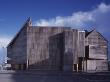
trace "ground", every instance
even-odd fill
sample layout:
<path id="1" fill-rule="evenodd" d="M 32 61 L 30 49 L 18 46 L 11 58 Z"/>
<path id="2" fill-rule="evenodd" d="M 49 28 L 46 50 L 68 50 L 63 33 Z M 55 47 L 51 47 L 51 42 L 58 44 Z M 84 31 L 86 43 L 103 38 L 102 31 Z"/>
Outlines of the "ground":
<path id="1" fill-rule="evenodd" d="M 0 82 L 110 82 L 110 72 L 96 73 L 80 73 L 72 72 L 74 73 L 68 72 L 55 72 L 39 71 L 15 71 L 17 72 L 11 71 L 3 71 L 1 72 L 0 73 Z"/>

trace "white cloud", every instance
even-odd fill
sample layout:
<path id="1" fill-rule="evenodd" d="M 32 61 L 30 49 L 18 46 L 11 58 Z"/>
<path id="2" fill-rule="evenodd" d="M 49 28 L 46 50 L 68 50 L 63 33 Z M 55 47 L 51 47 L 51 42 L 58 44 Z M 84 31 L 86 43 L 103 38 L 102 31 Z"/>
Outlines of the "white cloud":
<path id="1" fill-rule="evenodd" d="M 2 64 L 5 60 L 7 54 L 6 53 L 6 46 L 7 46 L 11 39 L 11 37 L 2 35 L 0 33 L 0 64 Z"/>
<path id="2" fill-rule="evenodd" d="M 70 16 L 66 16 L 62 17 L 63 16 L 58 16 L 54 18 L 48 19 L 40 19 L 40 20 L 35 22 L 35 25 L 40 26 L 64 26 L 80 29 L 85 29 L 90 30 L 94 28 L 103 34 L 106 39 L 107 37 L 107 39 L 109 42 L 108 46 L 109 45 L 110 45 L 110 37 L 109 39 L 110 33 L 110 4 L 108 5 L 104 3 L 99 4 L 96 8 L 95 8 L 91 10 L 85 12 L 81 11 L 77 12 L 72 12 L 74 13 Z M 110 46 L 109 47 L 109 54 L 110 52 Z M 110 56 L 109 57 L 110 59 Z"/>
<path id="3" fill-rule="evenodd" d="M 58 16 L 54 18 L 46 19 L 40 19 L 39 21 L 35 22 L 35 25 L 40 26 L 67 26 L 67 27 L 69 26 L 74 28 L 89 29 L 91 26 L 91 28 L 94 27 L 98 30 L 104 34 L 105 34 L 106 37 L 109 37 L 110 36 L 109 29 L 110 25 L 109 21 L 110 23 L 110 5 L 106 5 L 105 3 L 101 3 L 101 4 L 96 7 L 98 8 L 95 8 L 92 10 L 85 12 L 81 11 L 77 12 L 74 12 L 71 16 L 67 16 L 61 17 L 63 16 Z M 0 56 L 3 52 L 2 47 L 6 47 L 9 42 L 11 39 L 11 37 L 5 36 L 0 36 Z M 110 40 L 109 38 L 107 39 Z"/>
<path id="4" fill-rule="evenodd" d="M 40 26 L 66 26 L 77 27 L 81 27 L 84 23 L 85 22 L 90 21 L 94 21 L 94 20 L 91 14 L 89 14 L 85 12 L 81 13 L 83 12 L 76 12 L 78 13 L 73 13 L 73 15 L 72 16 L 68 16 L 64 17 L 58 16 L 55 18 L 50 19 L 48 20 L 44 19 L 40 19 L 38 22 L 37 21 L 35 25 Z"/>
<path id="5" fill-rule="evenodd" d="M 5 36 L 0 36 L 0 48 L 5 47 L 6 47 L 11 39 L 11 37 Z"/>
<path id="6" fill-rule="evenodd" d="M 78 12 L 74 12 L 71 16 L 67 16 L 63 17 L 62 16 L 58 16 L 54 18 L 48 19 L 40 19 L 39 21 L 35 22 L 35 25 L 40 26 L 69 26 L 75 28 L 89 29 L 91 26 L 91 28 L 94 27 L 98 29 L 98 30 L 102 32 L 107 31 L 110 25 L 109 20 L 110 22 L 110 5 L 106 5 L 105 3 L 101 3 L 101 4 L 96 7 L 98 8 L 95 8 L 92 10 L 85 12 L 80 11 Z"/>
<path id="7" fill-rule="evenodd" d="M 98 10 L 104 13 L 109 11 L 107 10 L 110 10 L 110 5 L 107 5 L 103 3 L 102 3 L 98 6 Z"/>

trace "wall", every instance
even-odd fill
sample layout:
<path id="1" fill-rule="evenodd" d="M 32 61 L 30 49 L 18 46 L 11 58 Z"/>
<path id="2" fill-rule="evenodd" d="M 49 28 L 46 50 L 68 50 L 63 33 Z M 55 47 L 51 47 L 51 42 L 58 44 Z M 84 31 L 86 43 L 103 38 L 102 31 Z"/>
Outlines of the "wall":
<path id="1" fill-rule="evenodd" d="M 87 71 L 103 71 L 108 70 L 107 65 L 107 61 L 105 60 L 87 60 Z"/>
<path id="2" fill-rule="evenodd" d="M 55 27 L 49 28 L 51 27 L 31 27 L 28 31 L 28 38 L 27 42 L 28 44 L 27 49 L 28 47 L 27 53 L 28 55 L 29 69 L 37 69 L 50 70 L 55 69 L 57 70 L 59 65 L 60 59 L 61 54 L 60 53 L 58 46 L 57 45 L 61 42 L 58 42 L 57 38 L 59 38 L 59 34 L 58 36 L 56 35 L 61 33 L 65 30 L 71 29 L 69 28 Z"/>
<path id="3" fill-rule="evenodd" d="M 26 59 L 27 49 L 27 42 L 26 44 L 27 40 L 27 32 L 26 34 L 27 30 L 27 27 L 23 27 L 15 37 L 12 41 L 7 48 L 7 56 L 11 59 L 10 62 L 12 64 L 22 64 L 26 63 Z"/>
<path id="4" fill-rule="evenodd" d="M 99 70 L 103 71 L 104 70 L 108 70 L 108 61 L 107 63 L 108 59 L 107 46 L 107 41 L 100 33 L 95 30 L 93 31 L 86 37 L 86 41 L 84 42 L 86 42 L 86 46 L 89 46 L 87 47 L 86 48 L 86 52 L 87 50 L 86 57 L 88 58 L 87 61 L 87 70 L 94 69 L 95 70 Z M 89 60 L 90 59 L 92 60 Z"/>
<path id="5" fill-rule="evenodd" d="M 78 31 L 76 30 L 68 30 L 70 31 L 65 31 L 64 34 L 64 51 L 63 64 L 63 70 L 66 71 L 73 71 L 74 69 L 74 64 L 78 64 L 78 42 L 77 44 L 78 40 Z"/>

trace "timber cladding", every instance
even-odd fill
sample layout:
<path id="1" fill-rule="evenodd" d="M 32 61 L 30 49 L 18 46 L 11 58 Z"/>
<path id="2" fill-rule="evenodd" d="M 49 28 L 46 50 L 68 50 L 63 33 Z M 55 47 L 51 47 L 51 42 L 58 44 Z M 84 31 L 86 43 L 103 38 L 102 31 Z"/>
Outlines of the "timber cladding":
<path id="1" fill-rule="evenodd" d="M 61 69 L 58 67 L 61 67 L 60 60 L 61 62 L 60 58 L 61 60 L 61 55 L 64 55 L 60 53 L 64 52 L 63 51 L 63 46 L 62 48 L 63 42 L 63 33 L 61 33 L 65 30 L 64 28 L 60 28 L 59 26 L 59 28 L 55 27 L 51 28 L 45 27 L 37 27 L 32 29 L 35 29 L 33 30 L 28 32 L 28 36 L 29 34 L 28 38 L 27 43 L 28 41 L 28 49 L 27 47 L 28 54 L 27 52 L 28 56 L 28 57 L 30 68 L 32 67 L 33 68 L 39 67 L 39 69 L 49 69 L 47 70 L 52 69 Z M 67 30 L 70 28 L 66 28 Z"/>
<path id="2" fill-rule="evenodd" d="M 10 59 L 10 64 L 11 64 L 13 69 L 22 69 L 26 68 L 28 70 L 61 70 L 66 71 L 85 70 L 83 71 L 92 70 L 107 70 L 107 54 L 108 56 L 107 49 L 107 42 L 105 38 L 98 32 L 94 30 L 90 32 L 84 31 L 80 31 L 76 29 L 72 29 L 69 27 L 59 27 L 37 26 L 32 26 L 31 20 L 29 18 L 22 28 L 13 39 L 7 47 L 7 55 L 11 60 Z M 93 68 L 89 65 L 92 64 L 94 65 Z M 99 64 L 97 67 L 96 63 L 100 63 Z M 100 65 L 103 64 L 105 65 Z"/>

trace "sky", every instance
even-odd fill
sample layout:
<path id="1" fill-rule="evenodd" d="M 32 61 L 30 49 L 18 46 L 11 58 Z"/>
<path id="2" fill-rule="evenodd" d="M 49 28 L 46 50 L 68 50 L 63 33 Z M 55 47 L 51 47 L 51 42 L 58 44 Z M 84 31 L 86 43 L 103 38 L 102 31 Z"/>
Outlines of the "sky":
<path id="1" fill-rule="evenodd" d="M 77 29 L 80 29 L 85 30 L 83 29 L 91 30 L 95 28 L 98 31 L 110 42 L 110 28 L 110 0 L 0 0 L 0 63 L 4 63 L 3 62 L 6 56 L 6 46 L 19 30 L 22 26 L 28 17 L 31 17 L 33 24 L 33 25 L 44 26 L 65 26 Z M 109 53 L 110 51 L 110 46 L 109 47 Z M 109 42 L 108 45 L 110 45 L 110 44 Z M 109 58 L 110 60 L 110 57 Z"/>

